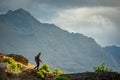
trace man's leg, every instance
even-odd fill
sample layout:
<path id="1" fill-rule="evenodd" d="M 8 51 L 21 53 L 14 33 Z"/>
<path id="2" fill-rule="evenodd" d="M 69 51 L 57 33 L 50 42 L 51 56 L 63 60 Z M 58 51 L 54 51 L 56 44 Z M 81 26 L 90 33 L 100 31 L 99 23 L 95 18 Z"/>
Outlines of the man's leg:
<path id="1" fill-rule="evenodd" d="M 33 68 L 36 69 L 38 67 L 36 66 Z M 36 64 L 37 66 L 37 61 Z"/>
<path id="2" fill-rule="evenodd" d="M 39 64 L 41 63 L 37 62 L 37 70 L 39 70 Z"/>

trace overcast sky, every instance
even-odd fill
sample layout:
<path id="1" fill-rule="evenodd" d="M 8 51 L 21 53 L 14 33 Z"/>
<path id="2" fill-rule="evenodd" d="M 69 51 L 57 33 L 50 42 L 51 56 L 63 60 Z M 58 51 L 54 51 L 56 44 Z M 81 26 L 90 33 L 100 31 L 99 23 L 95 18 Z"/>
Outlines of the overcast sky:
<path id="1" fill-rule="evenodd" d="M 102 46 L 104 46 L 115 45 L 120 46 L 120 0 L 0 0 L 0 14 L 3 13 L 7 12 L 9 10 L 15 10 L 21 8 L 22 8 L 28 11 L 35 17 L 42 22 L 46 22 L 53 23 L 60 27 L 61 28 L 66 30 L 70 32 L 81 33 L 89 37 L 90 37 L 94 38 L 96 42 Z"/>

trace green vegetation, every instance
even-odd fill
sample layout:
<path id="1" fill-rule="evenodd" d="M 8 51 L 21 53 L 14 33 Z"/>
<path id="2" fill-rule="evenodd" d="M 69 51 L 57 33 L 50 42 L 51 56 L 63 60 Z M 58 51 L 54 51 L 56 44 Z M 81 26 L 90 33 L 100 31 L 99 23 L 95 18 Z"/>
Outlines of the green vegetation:
<path id="1" fill-rule="evenodd" d="M 99 66 L 93 67 L 94 71 L 97 72 L 112 72 L 112 69 L 108 68 L 105 63 L 103 63 Z"/>
<path id="2" fill-rule="evenodd" d="M 50 66 L 48 64 L 44 64 L 43 67 L 42 65 L 40 69 L 37 73 L 37 77 L 42 79 L 43 77 L 44 79 L 44 74 L 42 73 L 46 73 L 50 72 Z"/>
<path id="3" fill-rule="evenodd" d="M 55 74 L 59 75 L 63 74 L 63 71 L 58 68 L 55 68 L 53 72 Z"/>
<path id="4" fill-rule="evenodd" d="M 37 77 L 40 78 L 44 78 L 44 76 L 42 72 L 40 71 L 37 72 Z"/>
<path id="5" fill-rule="evenodd" d="M 61 76 L 60 76 L 55 79 L 56 80 L 71 80 L 69 78 Z"/>
<path id="6" fill-rule="evenodd" d="M 42 79 L 45 78 L 46 73 L 47 74 L 52 76 L 59 75 L 63 74 L 63 71 L 58 68 L 55 68 L 54 71 L 50 70 L 50 66 L 48 64 L 44 64 L 43 67 L 42 65 L 40 69 L 37 73 L 37 77 Z M 67 80 L 65 79 L 60 79 L 63 80 Z"/>
<path id="7" fill-rule="evenodd" d="M 9 57 L 5 57 L 3 61 L 5 63 L 11 68 L 13 72 L 21 72 L 21 71 L 23 68 L 23 64 L 16 62 L 13 58 Z"/>
<path id="8" fill-rule="evenodd" d="M 47 64 L 43 64 L 45 65 L 41 66 L 40 70 L 44 72 L 50 72 L 50 66 Z"/>

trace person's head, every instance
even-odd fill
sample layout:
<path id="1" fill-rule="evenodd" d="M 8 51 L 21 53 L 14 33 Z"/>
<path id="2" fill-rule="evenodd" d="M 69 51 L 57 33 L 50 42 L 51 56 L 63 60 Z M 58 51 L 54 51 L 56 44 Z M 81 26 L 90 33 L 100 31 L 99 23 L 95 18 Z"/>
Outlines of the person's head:
<path id="1" fill-rule="evenodd" d="M 37 54 L 40 55 L 41 55 L 41 53 Z"/>

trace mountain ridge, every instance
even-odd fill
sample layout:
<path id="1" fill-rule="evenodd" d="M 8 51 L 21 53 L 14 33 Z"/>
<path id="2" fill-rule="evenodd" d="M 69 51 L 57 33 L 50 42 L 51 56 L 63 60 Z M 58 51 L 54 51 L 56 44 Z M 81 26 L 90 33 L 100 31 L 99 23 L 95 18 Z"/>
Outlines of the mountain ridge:
<path id="1" fill-rule="evenodd" d="M 42 58 L 44 62 L 45 63 L 49 63 L 52 68 L 56 67 L 60 68 L 65 71 L 71 72 L 75 72 L 88 70 L 92 70 L 92 66 L 93 67 L 105 61 L 108 65 L 108 66 L 113 67 L 113 68 L 118 70 L 118 68 L 117 64 L 112 56 L 102 49 L 101 46 L 96 43 L 94 39 L 87 37 L 79 33 L 69 33 L 69 32 L 62 29 L 53 24 L 43 23 L 41 23 L 30 14 L 26 15 L 28 17 L 24 17 L 23 14 L 19 13 L 19 10 L 14 10 L 18 12 L 17 14 L 7 17 L 5 13 L 4 18 L 2 14 L 0 17 L 0 45 L 0 50 L 1 52 L 10 53 L 15 53 L 22 54 L 30 60 L 30 62 L 34 63 L 34 56 L 38 54 L 37 53 L 41 52 L 42 54 Z M 15 12 L 13 11 L 12 11 L 13 14 Z M 11 11 L 9 12 L 10 13 L 12 12 Z M 1 17 L 2 15 L 2 19 Z"/>
<path id="2" fill-rule="evenodd" d="M 120 54 L 120 47 L 119 47 L 115 45 L 111 46 L 109 46 L 103 47 L 103 49 L 110 53 L 116 60 L 118 63 L 120 67 L 120 60 L 119 62 Z"/>

